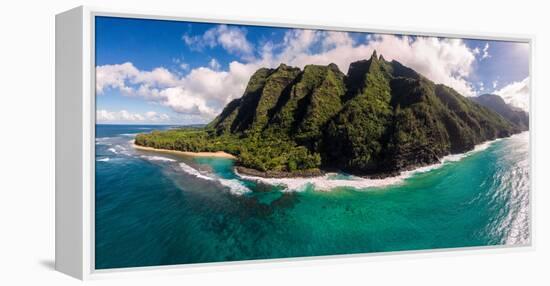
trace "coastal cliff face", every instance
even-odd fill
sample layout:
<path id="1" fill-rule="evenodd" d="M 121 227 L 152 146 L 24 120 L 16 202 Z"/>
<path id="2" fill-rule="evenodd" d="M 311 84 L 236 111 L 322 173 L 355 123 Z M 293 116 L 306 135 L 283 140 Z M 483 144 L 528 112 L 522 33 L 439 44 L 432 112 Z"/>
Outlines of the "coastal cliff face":
<path id="1" fill-rule="evenodd" d="M 309 65 L 302 70 L 282 64 L 276 69 L 261 68 L 252 76 L 242 97 L 229 103 L 217 118 L 202 129 L 185 129 L 141 134 L 136 137 L 136 144 L 152 147 L 185 151 L 225 151 L 238 157 L 238 165 L 264 173 L 299 173 L 324 170 L 340 170 L 357 175 L 372 176 L 385 176 L 395 174 L 400 171 L 438 162 L 439 158 L 449 154 L 464 152 L 473 149 L 476 144 L 517 133 L 528 128 L 528 118 L 516 112 L 511 116 L 492 105 L 468 99 L 447 86 L 436 84 L 413 70 L 395 61 L 388 62 L 374 52 L 370 59 L 352 63 L 346 76 L 333 63 L 327 66 Z"/>
<path id="2" fill-rule="evenodd" d="M 519 108 L 506 104 L 504 100 L 500 96 L 492 94 L 484 94 L 476 97 L 471 97 L 472 100 L 479 104 L 488 108 L 489 109 L 494 111 L 515 125 L 523 130 L 529 130 L 529 117 L 528 113 Z"/>

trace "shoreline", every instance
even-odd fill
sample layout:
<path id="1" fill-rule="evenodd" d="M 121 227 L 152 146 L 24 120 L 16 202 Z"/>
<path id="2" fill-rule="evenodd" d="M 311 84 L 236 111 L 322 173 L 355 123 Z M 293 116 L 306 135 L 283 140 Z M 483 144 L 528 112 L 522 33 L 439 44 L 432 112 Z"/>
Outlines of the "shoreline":
<path id="1" fill-rule="evenodd" d="M 276 173 L 277 177 L 262 177 L 263 172 L 245 168 L 241 166 L 235 166 L 234 171 L 238 178 L 274 186 L 282 186 L 284 191 L 299 191 L 306 190 L 308 186 L 313 186 L 316 190 L 325 191 L 329 191 L 341 187 L 349 187 L 361 190 L 361 189 L 378 188 L 402 184 L 408 179 L 417 174 L 422 174 L 441 167 L 450 162 L 456 162 L 468 157 L 473 154 L 485 150 L 502 139 L 511 138 L 525 133 L 521 132 L 508 137 L 494 139 L 475 145 L 473 149 L 463 153 L 457 154 L 450 154 L 440 158 L 438 162 L 399 172 L 392 176 L 379 177 L 363 177 L 352 175 L 340 177 L 341 174 L 335 171 L 319 170 L 310 170 L 297 174 L 292 174 L 287 177 L 281 177 L 284 173 Z M 193 156 L 203 156 L 207 157 L 232 155 L 222 152 L 199 152 L 195 153 L 152 148 L 134 145 L 136 149 L 141 149 L 150 151 Z M 190 168 L 194 171 L 183 170 L 196 176 L 195 170 Z M 233 184 L 228 181 L 227 184 Z"/>
<path id="2" fill-rule="evenodd" d="M 524 131 L 507 137 L 503 137 L 483 142 L 474 146 L 474 148 L 463 153 L 449 154 L 438 159 L 438 161 L 431 164 L 411 166 L 410 167 L 399 171 L 382 173 L 362 176 L 352 175 L 355 179 L 376 182 L 391 181 L 395 183 L 409 177 L 415 173 L 423 173 L 441 166 L 447 162 L 458 161 L 474 153 L 485 149 L 494 143 L 504 139 L 530 131 Z M 295 173 L 287 172 L 265 172 L 237 165 L 234 168 L 235 172 L 239 177 L 257 181 L 283 181 L 289 179 L 319 179 L 324 178 L 328 175 L 334 173 L 338 173 L 338 171 L 332 171 L 319 169 L 299 171 Z M 238 157 L 222 151 L 212 152 L 192 152 L 164 149 L 160 149 L 142 146 L 132 143 L 133 147 L 139 150 L 158 152 L 180 155 L 199 157 L 209 157 L 226 158 L 236 160 Z"/>
<path id="3" fill-rule="evenodd" d="M 208 157 L 223 158 L 236 160 L 238 158 L 228 153 L 222 151 L 212 152 L 195 152 L 181 151 L 165 149 L 159 149 L 151 147 L 147 147 L 138 145 L 133 142 L 132 141 L 132 145 L 135 149 L 145 151 L 150 151 L 164 153 L 179 155 L 191 156 L 194 157 Z"/>
<path id="4" fill-rule="evenodd" d="M 333 188 L 345 186 L 360 189 L 374 187 L 381 187 L 403 183 L 404 180 L 409 178 L 418 173 L 424 173 L 441 167 L 448 162 L 457 162 L 473 154 L 488 148 L 494 143 L 507 138 L 522 134 L 530 131 L 525 131 L 506 137 L 498 138 L 475 145 L 474 148 L 463 153 L 451 154 L 439 158 L 439 162 L 423 165 L 393 173 L 388 173 L 384 176 L 379 175 L 371 176 L 362 176 L 350 175 L 350 179 L 331 179 L 329 175 L 338 174 L 334 172 L 322 171 L 320 175 L 314 176 L 269 177 L 263 177 L 253 173 L 241 172 L 242 168 L 235 167 L 235 172 L 239 178 L 265 183 L 272 185 L 286 185 L 288 189 L 301 189 L 310 182 L 321 190 L 329 190 Z M 257 172 L 260 174 L 263 172 Z"/>
<path id="5" fill-rule="evenodd" d="M 276 179 L 293 178 L 310 178 L 322 176 L 329 172 L 319 169 L 304 170 L 292 172 L 278 171 L 260 171 L 253 169 L 241 166 L 234 166 L 235 172 L 246 175 L 255 177 L 270 178 Z"/>

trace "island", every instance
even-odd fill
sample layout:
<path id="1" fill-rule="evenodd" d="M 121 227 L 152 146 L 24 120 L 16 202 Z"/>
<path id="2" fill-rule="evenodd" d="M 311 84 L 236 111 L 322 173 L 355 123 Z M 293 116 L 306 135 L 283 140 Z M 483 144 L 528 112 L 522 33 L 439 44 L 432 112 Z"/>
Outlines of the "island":
<path id="1" fill-rule="evenodd" d="M 446 155 L 467 152 L 478 144 L 524 131 L 529 129 L 528 113 L 509 106 L 497 95 L 484 95 L 477 98 L 465 97 L 450 87 L 435 83 L 419 73 L 395 61 L 387 61 L 375 51 L 369 59 L 351 63 L 347 74 L 342 73 L 336 64 L 322 65 L 307 65 L 302 69 L 282 64 L 275 69 L 261 68 L 252 75 L 242 97 L 229 102 L 218 116 L 204 127 L 177 128 L 169 130 L 138 134 L 135 139 L 135 145 L 149 148 L 187 152 L 224 152 L 234 157 L 237 172 L 248 175 L 268 177 L 303 177 L 318 176 L 330 171 L 337 171 L 364 177 L 377 178 L 397 175 L 401 172 L 436 163 Z"/>

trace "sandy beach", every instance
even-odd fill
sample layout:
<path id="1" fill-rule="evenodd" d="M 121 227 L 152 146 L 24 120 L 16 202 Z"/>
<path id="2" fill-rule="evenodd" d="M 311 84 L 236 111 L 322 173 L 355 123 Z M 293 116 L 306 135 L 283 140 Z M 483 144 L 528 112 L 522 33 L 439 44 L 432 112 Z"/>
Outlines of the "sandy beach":
<path id="1" fill-rule="evenodd" d="M 165 153 L 171 154 L 182 155 L 200 157 L 216 157 L 221 158 L 236 159 L 236 157 L 228 153 L 222 151 L 214 152 L 194 152 L 178 151 L 174 150 L 160 149 L 149 147 L 140 146 L 133 143 L 133 147 L 139 150 L 150 151 Z"/>

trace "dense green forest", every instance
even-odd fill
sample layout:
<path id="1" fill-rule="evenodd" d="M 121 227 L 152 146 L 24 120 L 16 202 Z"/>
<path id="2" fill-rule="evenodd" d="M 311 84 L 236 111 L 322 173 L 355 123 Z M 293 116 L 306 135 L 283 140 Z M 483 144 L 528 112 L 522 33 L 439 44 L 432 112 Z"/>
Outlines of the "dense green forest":
<path id="1" fill-rule="evenodd" d="M 302 70 L 282 64 L 276 69 L 259 68 L 250 79 L 243 96 L 230 102 L 216 118 L 204 128 L 184 128 L 140 134 L 136 137 L 135 143 L 142 146 L 183 151 L 224 151 L 237 157 L 237 165 L 272 174 L 277 172 L 288 173 L 321 170 L 339 170 L 354 174 L 368 176 L 385 176 L 416 167 L 437 162 L 444 155 L 468 151 L 481 142 L 507 136 L 528 129 L 524 115 L 514 112 L 515 121 L 498 110 L 493 110 L 489 104 L 482 105 L 461 95 L 451 88 L 433 82 L 411 69 L 395 61 L 388 62 L 374 52 L 370 59 L 352 63 L 346 76 L 334 63 L 327 66 L 308 65 Z"/>

